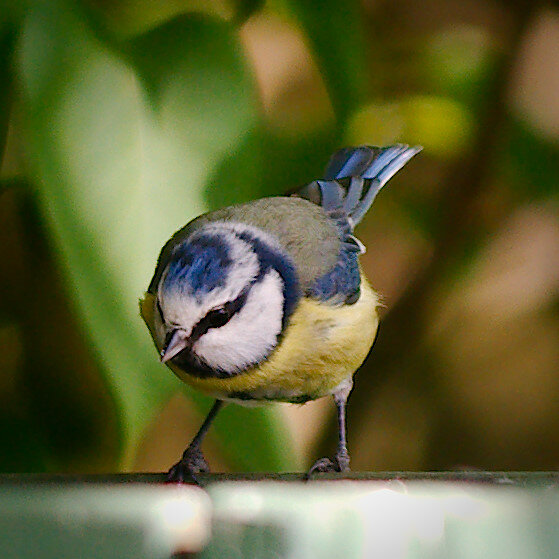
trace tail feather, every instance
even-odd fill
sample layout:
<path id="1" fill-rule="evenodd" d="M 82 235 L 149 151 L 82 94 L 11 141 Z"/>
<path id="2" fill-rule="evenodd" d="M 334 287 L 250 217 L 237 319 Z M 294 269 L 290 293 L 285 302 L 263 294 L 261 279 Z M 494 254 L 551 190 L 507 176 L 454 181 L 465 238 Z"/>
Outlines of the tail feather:
<path id="1" fill-rule="evenodd" d="M 343 202 L 343 208 L 346 214 L 350 214 L 351 212 L 359 203 L 363 194 L 364 181 L 357 177 L 352 177 L 345 198 Z"/>
<path id="2" fill-rule="evenodd" d="M 376 160 L 362 176 L 364 179 L 378 179 L 381 183 L 386 184 L 394 175 L 398 171 L 414 156 L 423 148 L 419 146 L 411 147 L 402 145 L 400 150 L 394 150 L 394 152 L 389 148 Z M 387 164 L 384 167 L 378 166 L 378 170 L 374 168 L 386 155 L 386 161 L 382 162 Z"/>
<path id="3" fill-rule="evenodd" d="M 363 178 L 369 178 L 371 179 L 376 178 L 379 173 L 387 166 L 403 153 L 410 149 L 407 145 L 399 144 L 380 149 L 378 154 L 364 172 L 360 176 Z"/>
<path id="4" fill-rule="evenodd" d="M 359 146 L 340 149 L 332 155 L 325 171 L 324 176 L 324 180 L 332 180 L 356 176 L 361 176 L 369 167 L 381 150 L 380 148 L 365 146 Z"/>
<path id="5" fill-rule="evenodd" d="M 372 204 L 378 193 L 391 178 L 415 155 L 421 150 L 421 147 L 409 147 L 406 145 L 396 145 L 384 149 L 374 160 L 371 164 L 361 176 L 365 180 L 369 187 L 364 196 L 361 197 L 357 203 L 352 206 L 344 203 L 344 207 L 354 225 L 360 222 Z M 350 194 L 349 190 L 346 199 L 347 200 Z M 356 197 L 352 197 L 352 202 Z"/>
<path id="6" fill-rule="evenodd" d="M 412 157 L 421 151 L 421 146 L 410 147 L 404 144 L 397 144 L 382 148 L 370 146 L 361 146 L 341 149 L 332 156 L 325 171 L 323 180 L 314 181 L 297 191 L 297 195 L 323 207 L 326 212 L 342 212 L 351 229 L 361 221 L 381 189 Z"/>
<path id="7" fill-rule="evenodd" d="M 300 189 L 297 194 L 324 208 L 327 212 L 342 211 L 349 222 L 351 229 L 361 220 L 370 207 L 379 191 L 408 161 L 422 149 L 420 146 L 412 147 L 402 144 L 397 144 L 382 148 L 370 146 L 361 146 L 341 149 L 332 156 L 325 172 L 325 179 L 315 181 Z"/>

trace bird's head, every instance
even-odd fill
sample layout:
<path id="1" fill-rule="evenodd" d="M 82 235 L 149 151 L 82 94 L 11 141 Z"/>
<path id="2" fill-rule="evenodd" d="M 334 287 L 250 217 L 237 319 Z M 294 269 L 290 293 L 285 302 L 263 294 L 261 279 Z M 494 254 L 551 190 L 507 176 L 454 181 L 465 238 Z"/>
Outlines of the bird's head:
<path id="1" fill-rule="evenodd" d="M 228 222 L 217 222 L 204 225 L 175 247 L 169 262 L 161 275 L 154 298 L 155 335 L 161 351 L 161 359 L 199 376 L 232 376 L 261 362 L 273 351 L 299 297 L 298 281 L 292 261 L 276 240 L 257 228 Z"/>

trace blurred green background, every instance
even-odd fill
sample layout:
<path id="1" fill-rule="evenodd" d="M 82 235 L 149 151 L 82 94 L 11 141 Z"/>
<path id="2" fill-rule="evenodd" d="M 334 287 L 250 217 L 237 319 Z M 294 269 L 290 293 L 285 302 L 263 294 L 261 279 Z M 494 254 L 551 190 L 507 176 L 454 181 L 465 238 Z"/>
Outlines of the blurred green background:
<path id="1" fill-rule="evenodd" d="M 0 293 L 0 472 L 163 470 L 176 460 L 211 404 L 184 387 L 159 361 L 138 312 L 138 301 L 150 279 L 160 247 L 175 230 L 204 210 L 288 190 L 320 176 L 331 151 L 349 144 L 420 143 L 426 148 L 383 192 L 357 233 L 369 249 L 363 259 L 368 277 L 384 297 L 383 319 L 376 347 L 359 372 L 349 408 L 349 438 L 354 470 L 494 469 L 553 469 L 559 467 L 559 34 L 559 7 L 554 3 L 457 1 L 228 0 L 151 2 L 147 0 L 1 1 L 0 6 Z M 301 469 L 335 446 L 333 403 L 325 399 L 307 405 L 252 409 L 229 406 L 218 419 L 205 447 L 214 470 L 280 471 Z"/>

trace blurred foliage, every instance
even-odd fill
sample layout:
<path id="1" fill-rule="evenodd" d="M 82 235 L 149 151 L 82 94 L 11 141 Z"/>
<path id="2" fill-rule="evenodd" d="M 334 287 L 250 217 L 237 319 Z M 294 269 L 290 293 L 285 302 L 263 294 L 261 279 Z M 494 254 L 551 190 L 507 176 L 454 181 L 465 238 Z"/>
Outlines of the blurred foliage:
<path id="1" fill-rule="evenodd" d="M 66 2 L 62 0 L 0 3 L 0 203 L 1 289 L 5 295 L 0 306 L 0 471 L 93 471 L 134 467 L 140 443 L 144 449 L 172 395 L 181 390 L 194 413 L 188 418 L 193 433 L 210 402 L 185 388 L 159 362 L 137 311 L 137 301 L 148 283 L 160 247 L 177 228 L 206 209 L 282 192 L 319 176 L 330 153 L 343 144 L 404 142 L 424 144 L 424 153 L 393 181 L 358 234 L 369 248 L 363 263 L 372 283 L 384 296 L 386 310 L 376 347 L 360 371 L 350 407 L 350 442 L 355 469 L 436 469 L 469 466 L 488 468 L 550 468 L 559 463 L 559 383 L 553 381 L 559 358 L 553 347 L 559 325 L 558 138 L 537 123 L 558 120 L 559 104 L 515 103 L 526 68 L 539 62 L 526 61 L 544 21 L 559 30 L 558 13 L 527 2 L 476 4 L 430 0 L 426 7 L 407 0 L 394 2 L 281 0 L 224 0 L 154 3 L 141 0 Z M 208 442 L 214 459 L 226 469 L 281 470 L 296 468 L 332 446 L 331 412 L 317 403 L 304 408 L 316 411 L 296 425 L 297 451 L 279 408 L 246 410 L 232 405 L 223 412 Z M 559 47 L 558 33 L 547 33 L 547 50 Z M 168 453 L 178 453 L 190 435 L 186 432 Z M 552 395 L 537 419 L 538 401 Z M 503 286 L 505 305 L 491 286 Z M 151 468 L 168 466 L 155 455 Z M 523 340 L 518 330 L 540 334 Z M 522 300 L 534 302 L 519 311 Z"/>

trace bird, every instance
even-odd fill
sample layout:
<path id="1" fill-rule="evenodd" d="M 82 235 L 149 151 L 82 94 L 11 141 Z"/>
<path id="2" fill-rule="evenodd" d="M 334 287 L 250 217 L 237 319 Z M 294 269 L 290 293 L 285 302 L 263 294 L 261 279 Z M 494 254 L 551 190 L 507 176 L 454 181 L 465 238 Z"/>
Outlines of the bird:
<path id="1" fill-rule="evenodd" d="M 350 459 L 347 447 L 346 408 L 355 373 L 368 354 L 377 336 L 379 297 L 364 276 L 358 258 L 366 249 L 354 234 L 354 227 L 361 221 L 381 189 L 422 147 L 397 144 L 385 147 L 363 146 L 341 148 L 332 155 L 322 178 L 284 195 L 267 197 L 215 210 L 197 217 L 176 232 L 162 248 L 149 287 L 140 302 L 140 311 L 162 361 L 184 382 L 214 400 L 212 408 L 178 462 L 167 473 L 168 482 L 196 481 L 196 475 L 210 470 L 200 446 L 212 422 L 225 403 L 255 405 L 277 402 L 300 404 L 331 395 L 338 411 L 338 445 L 334 455 L 317 460 L 307 474 L 349 471 Z"/>

